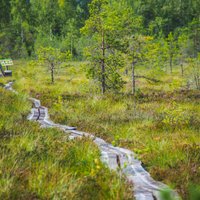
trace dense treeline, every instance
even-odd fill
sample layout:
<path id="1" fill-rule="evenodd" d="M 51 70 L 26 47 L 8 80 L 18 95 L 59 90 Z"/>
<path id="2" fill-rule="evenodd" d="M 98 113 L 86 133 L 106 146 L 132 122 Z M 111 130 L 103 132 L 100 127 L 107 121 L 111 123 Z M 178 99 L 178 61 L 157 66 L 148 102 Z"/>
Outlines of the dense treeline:
<path id="1" fill-rule="evenodd" d="M 91 62 L 91 66 L 89 70 L 89 75 L 100 83 L 103 94 L 107 89 L 118 90 L 124 86 L 124 82 L 119 71 L 125 67 L 127 73 L 131 67 L 132 81 L 132 92 L 135 93 L 135 82 L 136 78 L 146 78 L 151 81 L 157 81 L 155 77 L 151 78 L 140 75 L 136 75 L 135 68 L 141 66 L 151 69 L 159 71 L 169 71 L 172 73 L 175 65 L 180 67 L 182 77 L 185 72 L 185 63 L 190 67 L 194 85 L 200 89 L 199 62 L 198 54 L 200 50 L 200 2 L 197 0 L 131 0 L 75 0 L 47 0 L 43 1 L 35 0 L 1 0 L 0 26 L 1 30 L 0 37 L 0 57 L 7 57 L 17 58 L 30 57 L 35 57 L 38 50 L 42 47 L 51 47 L 59 49 L 62 53 L 66 53 L 70 52 L 73 59 L 82 59 L 87 57 Z"/>
<path id="2" fill-rule="evenodd" d="M 84 25 L 85 21 L 89 16 L 88 5 L 92 0 L 47 0 L 43 1 L 33 0 L 1 0 L 0 3 L 1 10 L 0 17 L 0 23 L 1 33 L 0 37 L 1 49 L 1 55 L 11 55 L 16 57 L 23 56 L 27 53 L 30 56 L 35 52 L 35 45 L 37 45 L 49 43 L 60 44 L 64 50 L 73 50 L 75 57 L 80 51 L 77 46 L 77 42 L 84 43 L 83 38 L 80 39 L 80 28 Z M 199 32 L 199 18 L 200 2 L 197 0 L 145 0 L 131 0 L 121 1 L 109 0 L 111 5 L 116 6 L 115 2 L 120 5 L 126 3 L 132 10 L 133 15 L 141 16 L 143 22 L 142 27 L 145 34 L 151 35 L 157 37 L 167 37 L 170 32 L 179 33 L 187 30 L 187 32 L 192 38 L 197 40 L 195 46 L 199 52 L 200 41 Z M 196 29 L 198 33 L 194 33 Z"/>
<path id="3" fill-rule="evenodd" d="M 19 57 L 30 56 L 34 54 L 38 45 L 46 45 L 55 46 L 59 44 L 63 49 L 63 50 L 67 49 L 72 50 L 76 54 L 74 45 L 75 41 L 79 35 L 79 30 L 83 25 L 85 20 L 88 16 L 88 10 L 87 5 L 89 1 L 88 0 L 82 1 L 66 0 L 47 0 L 43 1 L 35 0 L 0 0 L 1 12 L 0 23 L 1 33 L 0 37 L 1 49 L 1 56 L 10 56 Z"/>

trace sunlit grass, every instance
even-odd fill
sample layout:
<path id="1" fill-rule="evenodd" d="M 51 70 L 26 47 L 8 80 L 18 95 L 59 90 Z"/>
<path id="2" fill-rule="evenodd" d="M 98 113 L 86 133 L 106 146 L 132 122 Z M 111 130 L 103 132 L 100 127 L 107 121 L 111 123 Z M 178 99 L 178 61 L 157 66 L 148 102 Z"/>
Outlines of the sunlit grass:
<path id="1" fill-rule="evenodd" d="M 124 94 L 115 94 L 109 93 L 104 96 L 98 94 L 96 84 L 92 81 L 87 79 L 86 74 L 87 63 L 78 62 L 67 64 L 66 67 L 60 69 L 56 75 L 55 84 L 50 84 L 50 78 L 49 73 L 44 66 L 31 65 L 26 62 L 17 61 L 14 73 L 14 79 L 16 79 L 14 86 L 18 91 L 40 99 L 43 105 L 47 106 L 50 110 L 51 118 L 55 121 L 60 123 L 78 127 L 78 129 L 92 133 L 101 137 L 114 145 L 122 146 L 130 149 L 137 153 L 138 158 L 143 162 L 146 167 L 155 178 L 164 182 L 172 186 L 177 189 L 186 200 L 187 200 L 189 184 L 199 184 L 200 180 L 200 159 L 199 154 L 200 134 L 200 116 L 199 91 L 191 90 L 185 90 L 186 80 L 180 76 L 179 68 L 175 69 L 174 75 L 163 73 L 159 74 L 156 78 L 162 81 L 158 83 L 152 83 L 142 79 L 137 80 L 137 87 L 139 87 L 136 98 L 129 95 L 131 88 L 130 77 L 125 77 L 127 83 L 124 89 Z M 141 69 L 136 73 L 141 74 L 150 75 L 152 71 L 145 71 Z"/>
<path id="2" fill-rule="evenodd" d="M 128 199 L 132 198 L 132 193 L 124 179 L 117 176 L 114 172 L 110 172 L 100 161 L 100 152 L 93 142 L 88 138 L 84 138 L 72 141 L 68 139 L 67 134 L 55 129 L 43 129 L 35 122 L 29 122 L 26 118 L 32 105 L 27 101 L 27 96 L 13 93 L 0 88 L 0 150 L 0 199 L 18 199 L 22 200 L 29 199 L 86 199 Z"/>

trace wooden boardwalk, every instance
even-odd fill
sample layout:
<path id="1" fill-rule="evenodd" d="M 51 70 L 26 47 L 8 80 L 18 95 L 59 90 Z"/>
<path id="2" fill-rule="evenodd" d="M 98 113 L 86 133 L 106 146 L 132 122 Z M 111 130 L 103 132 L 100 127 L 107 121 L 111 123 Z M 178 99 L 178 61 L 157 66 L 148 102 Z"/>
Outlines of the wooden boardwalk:
<path id="1" fill-rule="evenodd" d="M 127 149 L 113 146 L 102 139 L 91 134 L 80 131 L 77 131 L 75 127 L 70 127 L 65 125 L 57 124 L 49 119 L 48 110 L 47 108 L 42 106 L 39 100 L 32 98 L 29 99 L 33 102 L 33 107 L 29 116 L 28 115 L 28 120 L 35 121 L 39 122 L 43 128 L 51 128 L 55 127 L 63 131 L 68 135 L 70 139 L 74 139 L 80 137 L 90 137 L 99 148 L 101 152 L 101 158 L 102 162 L 106 164 L 110 169 L 124 174 L 127 178 L 129 182 L 133 184 L 133 195 L 136 200 L 162 200 L 159 192 L 165 189 L 170 190 L 173 199 L 180 199 L 177 193 L 169 188 L 168 186 L 160 182 L 155 181 L 150 175 L 142 166 L 140 160 L 136 159 L 135 154 L 131 151 Z M 12 90 L 12 83 L 9 83 L 4 87 L 9 90 Z"/>

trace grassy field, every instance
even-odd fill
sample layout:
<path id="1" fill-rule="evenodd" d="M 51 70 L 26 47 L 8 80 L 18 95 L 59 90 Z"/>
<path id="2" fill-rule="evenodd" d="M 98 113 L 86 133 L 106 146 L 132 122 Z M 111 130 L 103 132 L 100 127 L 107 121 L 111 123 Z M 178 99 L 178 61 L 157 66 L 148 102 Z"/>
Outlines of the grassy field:
<path id="1" fill-rule="evenodd" d="M 97 91 L 96 83 L 87 79 L 86 74 L 87 63 L 83 62 L 69 63 L 61 67 L 57 73 L 54 85 L 50 84 L 50 74 L 45 67 L 30 62 L 22 61 L 16 61 L 13 70 L 15 83 L 14 87 L 20 94 L 27 95 L 40 99 L 43 105 L 48 106 L 52 120 L 60 123 L 78 127 L 79 130 L 90 132 L 105 139 L 112 144 L 128 148 L 136 152 L 148 170 L 156 180 L 160 180 L 178 190 L 183 199 L 190 199 L 189 194 L 190 187 L 199 189 L 200 177 L 200 105 L 199 101 L 200 95 L 199 91 L 193 90 L 187 90 L 183 87 L 186 83 L 185 79 L 180 76 L 178 71 L 174 71 L 173 75 L 162 73 L 158 78 L 163 81 L 155 84 L 141 79 L 136 82 L 141 87 L 137 92 L 136 98 L 130 95 L 131 88 L 131 84 L 127 83 L 123 93 L 115 95 L 111 93 L 101 96 Z M 83 186 L 85 181 L 91 182 L 91 187 L 97 187 L 93 184 L 96 180 L 101 186 L 100 195 L 110 194 L 110 199 L 117 196 L 119 200 L 128 198 L 130 194 L 124 192 L 125 185 L 121 186 L 117 177 L 108 174 L 108 170 L 101 166 L 102 170 L 96 174 L 95 179 L 83 178 L 84 176 L 88 177 L 94 165 L 94 157 L 98 157 L 98 152 L 95 146 L 88 141 L 81 141 L 82 145 L 78 147 L 79 142 L 64 142 L 63 135 L 54 130 L 49 131 L 41 130 L 34 124 L 28 126 L 34 127 L 32 131 L 28 131 L 22 138 L 27 146 L 22 148 L 28 149 L 31 148 L 38 136 L 48 134 L 48 139 L 43 139 L 46 137 L 39 137 L 40 146 L 53 146 L 44 152 L 44 161 L 39 162 L 42 167 L 46 161 L 48 153 L 53 154 L 49 162 L 49 166 L 54 166 L 51 173 L 56 173 L 57 180 L 66 176 L 73 182 L 79 181 L 80 191 Z M 79 173 L 80 167 L 75 165 L 77 160 L 71 161 L 75 166 L 68 166 L 65 172 L 62 171 L 66 167 L 65 163 L 57 173 L 55 169 L 58 166 L 51 163 L 57 163 L 56 157 L 56 153 L 53 149 L 58 147 L 56 142 L 62 145 L 56 152 L 62 152 L 62 148 L 69 149 L 69 152 L 65 151 L 61 155 L 61 160 L 69 156 L 65 155 L 71 152 L 77 156 L 77 159 L 86 160 L 86 167 L 81 167 L 84 170 Z M 46 188 L 47 182 L 40 182 L 39 177 L 35 177 L 31 172 L 32 168 L 27 172 L 24 169 L 24 173 L 30 173 L 30 177 L 29 181 L 24 182 L 29 185 L 32 178 L 36 182 L 36 186 L 30 185 L 30 191 L 35 193 L 40 197 L 46 196 L 51 189 L 56 193 L 55 185 L 60 191 L 64 190 L 60 184 L 56 185 L 56 180 L 51 180 L 52 184 Z M 112 177 L 113 187 L 109 189 L 112 191 L 104 192 L 107 190 L 106 186 L 111 184 L 105 181 Z M 20 148 L 15 146 L 16 142 L 21 143 L 17 137 L 9 141 L 9 145 Z M 70 183 L 69 190 L 74 196 L 78 190 Z M 79 148 L 82 148 L 83 157 L 80 157 Z M 27 122 L 23 121 L 22 126 L 27 126 Z M 23 108 L 26 112 L 30 105 L 26 104 L 28 108 Z M 30 146 L 26 144 L 26 140 L 30 141 Z M 27 162 L 27 166 L 29 166 L 31 158 Z M 139 73 L 146 73 L 141 69 Z M 102 178 L 102 171 L 106 173 Z M 131 78 L 124 77 L 127 81 Z M 77 174 L 74 178 L 73 172 Z M 13 152 L 18 152 L 14 148 Z M 43 185 L 39 187 L 39 182 Z M 24 187 L 18 189 L 22 191 Z M 57 194 L 52 192 L 52 196 Z M 54 140 L 53 145 L 50 143 Z M 74 151 L 70 151 L 71 147 Z M 84 165 L 82 162 L 80 166 Z"/>
<path id="2" fill-rule="evenodd" d="M 17 95 L 13 93 L 0 88 L 0 165 L 0 199 L 5 200 L 10 200 L 61 199 L 101 200 L 102 199 L 132 199 L 132 192 L 130 186 L 125 181 L 125 179 L 121 178 L 114 173 L 109 171 L 100 161 L 100 153 L 97 147 L 90 140 L 85 138 L 73 141 L 68 139 L 67 135 L 55 129 L 41 129 L 37 122 L 28 122 L 26 118 L 30 111 L 31 105 L 27 98 L 28 96 L 21 93 Z M 1 79 L 1 83 L 8 80 Z"/>

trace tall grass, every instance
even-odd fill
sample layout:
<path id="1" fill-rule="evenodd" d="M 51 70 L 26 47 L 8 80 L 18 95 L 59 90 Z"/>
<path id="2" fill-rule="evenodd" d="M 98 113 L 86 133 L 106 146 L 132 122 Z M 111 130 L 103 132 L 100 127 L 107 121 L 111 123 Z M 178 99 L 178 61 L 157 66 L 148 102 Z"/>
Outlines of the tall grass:
<path id="1" fill-rule="evenodd" d="M 114 172 L 110 172 L 99 160 L 100 154 L 98 149 L 89 138 L 84 138 L 72 141 L 68 139 L 67 134 L 55 129 L 41 129 L 37 123 L 27 121 L 26 117 L 31 107 L 30 103 L 26 101 L 26 96 L 13 94 L 2 89 L 0 89 L 0 150 L 0 199 L 18 199 L 22 200 L 29 199 L 97 199 L 132 199 L 132 193 L 124 179 L 117 176 Z"/>
<path id="2" fill-rule="evenodd" d="M 115 94 L 109 93 L 104 96 L 99 95 L 96 91 L 96 86 L 93 81 L 88 80 L 86 76 L 87 63 L 71 63 L 60 70 L 56 77 L 56 81 L 54 85 L 50 84 L 49 75 L 45 68 L 35 65 L 33 66 L 27 63 L 19 62 L 14 73 L 16 81 L 15 88 L 19 91 L 41 99 L 43 104 L 50 108 L 51 118 L 55 121 L 60 123 L 78 127 L 81 130 L 90 132 L 103 138 L 115 145 L 123 146 L 135 151 L 146 167 L 155 178 L 168 184 L 177 189 L 184 199 L 189 199 L 189 186 L 192 184 L 199 185 L 200 181 L 200 158 L 199 153 L 200 145 L 200 114 L 199 91 L 182 89 L 185 82 L 184 78 L 180 77 L 176 71 L 173 75 L 167 74 L 161 74 L 159 78 L 162 82 L 155 84 L 142 80 L 138 80 L 136 84 L 141 86 L 135 99 L 129 93 L 131 84 L 127 84 L 122 94 Z M 140 73 L 145 74 L 146 72 L 142 68 Z M 127 81 L 130 79 L 125 77 Z"/>

